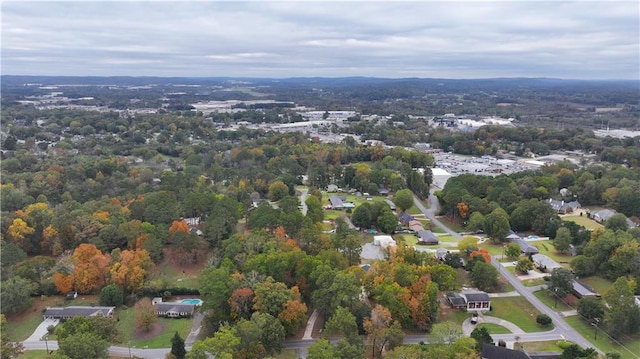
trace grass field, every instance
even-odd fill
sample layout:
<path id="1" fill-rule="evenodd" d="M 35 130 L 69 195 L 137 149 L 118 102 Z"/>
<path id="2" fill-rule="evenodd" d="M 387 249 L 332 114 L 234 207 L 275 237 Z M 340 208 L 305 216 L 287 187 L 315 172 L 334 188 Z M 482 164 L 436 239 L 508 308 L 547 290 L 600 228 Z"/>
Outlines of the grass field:
<path id="1" fill-rule="evenodd" d="M 156 272 L 152 274 L 152 279 L 160 280 L 166 288 L 177 287 L 181 287 L 199 289 L 199 282 L 195 273 L 185 273 L 173 266 L 165 262 L 163 262 L 156 267 Z"/>
<path id="2" fill-rule="evenodd" d="M 587 230 L 592 230 L 600 228 L 604 228 L 604 226 L 600 224 L 595 221 L 590 219 L 585 216 L 573 215 L 569 215 L 567 216 L 563 216 L 560 218 L 564 221 L 572 221 L 578 224 L 584 226 Z"/>
<path id="3" fill-rule="evenodd" d="M 511 333 L 511 331 L 504 327 L 497 324 L 491 323 L 481 323 L 476 326 L 477 327 L 484 327 L 488 330 L 490 334 L 507 334 Z"/>
<path id="4" fill-rule="evenodd" d="M 596 333 L 595 328 L 590 325 L 577 316 L 573 316 L 565 318 L 566 322 L 599 349 L 605 352 L 619 352 L 622 356 L 623 359 L 640 359 L 640 337 L 637 337 L 632 340 L 626 341 L 619 344 L 612 343 L 602 330 L 598 330 L 597 336 Z"/>
<path id="5" fill-rule="evenodd" d="M 534 295 L 547 306 L 557 312 L 564 311 L 568 311 L 574 309 L 563 302 L 564 301 L 560 298 L 556 301 L 552 294 L 546 290 L 534 291 Z"/>
<path id="6" fill-rule="evenodd" d="M 590 277 L 580 278 L 580 281 L 592 287 L 598 293 L 602 295 L 606 293 L 612 286 L 612 282 L 607 279 L 597 276 L 592 276 Z"/>
<path id="7" fill-rule="evenodd" d="M 537 247 L 541 254 L 545 255 L 552 259 L 564 267 L 568 269 L 570 268 L 569 263 L 574 257 L 567 253 L 561 253 L 556 250 L 551 241 L 532 241 L 531 244 Z"/>
<path id="8" fill-rule="evenodd" d="M 464 321 L 466 319 L 471 317 L 471 314 L 461 310 L 454 310 L 448 307 L 445 309 L 441 309 L 439 316 L 438 322 L 449 321 L 461 325 Z"/>
<path id="9" fill-rule="evenodd" d="M 509 321 L 518 326 L 526 332 L 536 332 L 547 331 L 553 329 L 552 326 L 544 328 L 539 326 L 535 321 L 536 317 L 539 313 L 524 297 L 507 297 L 503 298 L 492 298 L 491 304 L 492 310 L 486 314 Z"/>
<path id="10" fill-rule="evenodd" d="M 542 278 L 540 278 L 538 279 L 526 280 L 522 281 L 521 280 L 522 284 L 528 287 L 540 285 L 548 283 Z"/>
<path id="11" fill-rule="evenodd" d="M 488 251 L 491 255 L 496 256 L 501 256 L 503 253 L 503 248 L 502 244 L 494 244 L 490 241 L 485 241 L 479 245 L 479 247 Z"/>
<path id="12" fill-rule="evenodd" d="M 414 204 L 413 206 L 409 208 L 406 212 L 409 214 L 414 215 L 422 214 L 422 213 Z"/>
<path id="13" fill-rule="evenodd" d="M 139 337 L 134 331 L 135 325 L 135 310 L 131 307 L 128 310 L 117 310 L 117 316 L 119 320 L 117 326 L 119 331 L 122 333 L 123 343 L 131 342 L 132 347 L 143 348 L 143 347 L 154 348 L 171 347 L 171 339 L 175 333 L 177 331 L 184 340 L 190 332 L 192 325 L 192 320 L 188 319 L 157 318 L 160 325 L 161 330 L 152 337 L 146 338 Z"/>
<path id="14" fill-rule="evenodd" d="M 464 227 L 459 223 L 455 221 L 450 220 L 448 217 L 443 216 L 437 218 L 446 226 L 452 230 L 459 233 L 465 231 Z"/>
<path id="15" fill-rule="evenodd" d="M 31 351 L 26 351 L 22 354 L 17 357 L 17 359 L 35 359 L 46 358 L 48 353 L 44 350 L 29 350 Z"/>
<path id="16" fill-rule="evenodd" d="M 285 349 L 280 353 L 275 355 L 274 359 L 298 359 L 299 357 L 296 351 L 296 349 Z"/>
<path id="17" fill-rule="evenodd" d="M 558 344 L 560 341 L 543 341 L 541 342 L 527 342 L 521 343 L 522 347 L 528 352 L 561 352 L 563 351 Z"/>

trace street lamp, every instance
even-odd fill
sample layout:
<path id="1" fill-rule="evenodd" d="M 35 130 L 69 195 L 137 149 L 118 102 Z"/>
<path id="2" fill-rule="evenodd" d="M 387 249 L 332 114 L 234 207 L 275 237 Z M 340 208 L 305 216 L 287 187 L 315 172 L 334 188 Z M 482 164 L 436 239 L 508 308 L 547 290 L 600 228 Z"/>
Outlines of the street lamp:
<path id="1" fill-rule="evenodd" d="M 506 243 L 502 245 L 502 254 L 501 261 L 504 260 L 504 252 L 507 245 Z"/>
<path id="2" fill-rule="evenodd" d="M 557 308 L 557 304 L 558 296 L 557 292 L 558 288 L 554 288 L 554 297 L 555 301 L 554 305 L 554 309 Z"/>
<path id="3" fill-rule="evenodd" d="M 131 341 L 128 341 L 129 359 L 130 358 L 132 358 L 131 351 Z"/>
<path id="4" fill-rule="evenodd" d="M 47 355 L 48 356 L 49 356 L 48 341 L 48 334 L 45 334 L 44 336 L 46 349 Z"/>

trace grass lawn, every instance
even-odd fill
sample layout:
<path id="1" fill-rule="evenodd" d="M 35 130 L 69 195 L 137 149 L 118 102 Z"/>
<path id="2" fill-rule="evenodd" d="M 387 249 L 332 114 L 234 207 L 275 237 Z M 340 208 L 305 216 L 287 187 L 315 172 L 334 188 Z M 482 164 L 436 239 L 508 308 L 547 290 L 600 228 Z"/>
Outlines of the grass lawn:
<path id="1" fill-rule="evenodd" d="M 610 352 L 615 351 L 620 353 L 623 359 L 636 359 L 640 358 L 640 351 L 640 337 L 636 336 L 635 340 L 626 341 L 622 343 L 622 345 L 612 343 L 602 330 L 598 330 L 597 338 L 594 340 L 595 331 L 594 327 L 577 316 L 563 318 L 567 321 L 566 322 L 593 344 L 599 349 L 605 352 Z"/>
<path id="2" fill-rule="evenodd" d="M 132 307 L 126 310 L 117 310 L 117 316 L 119 320 L 117 326 L 119 331 L 122 333 L 123 343 L 131 342 L 132 347 L 143 348 L 143 347 L 154 348 L 170 347 L 171 343 L 171 339 L 175 333 L 177 331 L 184 340 L 190 332 L 192 325 L 192 320 L 186 319 L 158 318 L 161 329 L 154 337 L 144 338 L 135 333 L 135 311 Z"/>
<path id="3" fill-rule="evenodd" d="M 189 273 L 183 272 L 178 268 L 169 264 L 166 261 L 159 264 L 156 268 L 156 272 L 152 274 L 152 279 L 160 280 L 168 287 L 172 287 L 199 288 L 199 282 L 195 273 Z"/>
<path id="4" fill-rule="evenodd" d="M 526 280 L 522 281 L 521 280 L 522 284 L 528 287 L 540 285 L 548 283 L 542 278 L 540 278 L 538 279 Z"/>
<path id="5" fill-rule="evenodd" d="M 394 238 L 398 241 L 404 242 L 407 246 L 414 246 L 418 243 L 418 238 L 412 234 L 401 234 L 397 235 L 394 235 Z"/>
<path id="6" fill-rule="evenodd" d="M 274 358 L 279 359 L 298 359 L 299 357 L 297 353 L 296 349 L 284 349 L 281 353 L 277 354 L 276 354 Z"/>
<path id="7" fill-rule="evenodd" d="M 447 306 L 447 308 L 441 308 L 438 321 L 439 323 L 442 322 L 447 321 L 455 323 L 461 325 L 466 319 L 471 317 L 471 314 L 465 311 L 456 309 L 456 310 L 452 309 Z"/>
<path id="8" fill-rule="evenodd" d="M 479 245 L 479 247 L 486 250 L 493 256 L 499 256 L 503 254 L 503 248 L 502 244 L 493 244 L 493 242 L 489 241 L 485 241 Z"/>
<path id="9" fill-rule="evenodd" d="M 46 358 L 47 354 L 46 350 L 31 350 L 29 351 L 25 351 L 20 355 L 16 358 L 18 359 L 35 359 Z"/>
<path id="10" fill-rule="evenodd" d="M 461 232 L 465 232 L 465 230 L 463 226 L 459 223 L 457 221 L 453 221 L 448 218 L 449 217 L 443 216 L 437 218 L 446 226 L 450 229 L 454 231 L 459 233 Z"/>
<path id="11" fill-rule="evenodd" d="M 448 233 L 445 230 L 437 226 L 434 226 L 432 230 L 433 233 Z"/>
<path id="12" fill-rule="evenodd" d="M 497 317 L 511 322 L 519 327 L 526 332 L 536 332 L 547 331 L 553 329 L 552 326 L 541 328 L 535 321 L 536 317 L 539 313 L 524 297 L 506 297 L 504 298 L 492 298 L 491 303 L 492 310 L 486 313 L 487 315 Z"/>
<path id="13" fill-rule="evenodd" d="M 534 291 L 534 295 L 541 301 L 550 308 L 557 312 L 564 311 L 568 311 L 574 309 L 566 304 L 564 302 L 561 298 L 555 299 L 553 295 L 546 290 Z M 557 302 L 557 307 L 556 305 Z"/>
<path id="14" fill-rule="evenodd" d="M 559 341 L 542 341 L 540 342 L 527 342 L 521 343 L 522 347 L 528 352 L 553 352 L 553 351 L 562 353 L 563 350 L 558 346 Z"/>
<path id="15" fill-rule="evenodd" d="M 608 291 L 612 287 L 612 282 L 607 279 L 597 276 L 590 276 L 592 277 L 580 278 L 579 280 L 584 283 L 592 287 L 598 293 L 602 295 Z"/>
<path id="16" fill-rule="evenodd" d="M 593 230 L 599 228 L 604 228 L 604 226 L 600 224 L 595 221 L 590 219 L 585 216 L 573 215 L 569 215 L 567 216 L 563 216 L 560 218 L 564 221 L 572 221 L 578 224 L 583 226 L 587 229 L 589 230 Z"/>
<path id="17" fill-rule="evenodd" d="M 324 210 L 324 219 L 327 220 L 334 220 L 339 217 L 347 213 L 343 211 L 333 210 Z"/>
<path id="18" fill-rule="evenodd" d="M 556 250 L 551 241 L 534 241 L 529 243 L 538 248 L 541 254 L 545 255 L 562 265 L 564 267 L 568 269 L 570 268 L 569 263 L 574 257 L 567 253 L 560 253 Z"/>
<path id="19" fill-rule="evenodd" d="M 409 208 L 406 212 L 409 214 L 414 215 L 418 215 L 423 213 L 414 205 L 413 206 Z"/>
<path id="20" fill-rule="evenodd" d="M 481 323 L 476 326 L 477 327 L 484 327 L 488 330 L 490 334 L 507 334 L 511 333 L 511 331 L 504 327 L 497 324 L 491 323 Z"/>
<path id="21" fill-rule="evenodd" d="M 95 296 L 85 296 L 84 300 L 80 297 L 72 301 L 65 301 L 64 297 L 60 296 L 46 296 L 42 297 L 33 298 L 33 303 L 31 307 L 18 315 L 7 316 L 7 323 L 6 330 L 10 339 L 14 341 L 22 341 L 28 338 L 43 320 L 42 312 L 46 307 L 57 306 L 62 306 L 90 304 L 92 302 L 96 302 Z"/>

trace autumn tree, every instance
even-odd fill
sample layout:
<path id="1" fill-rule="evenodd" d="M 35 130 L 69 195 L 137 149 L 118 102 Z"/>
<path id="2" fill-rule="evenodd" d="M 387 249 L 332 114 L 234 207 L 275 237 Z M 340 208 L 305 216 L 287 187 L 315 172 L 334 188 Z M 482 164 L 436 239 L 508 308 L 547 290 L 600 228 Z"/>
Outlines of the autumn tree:
<path id="1" fill-rule="evenodd" d="M 231 295 L 229 299 L 229 304 L 232 311 L 231 315 L 236 318 L 240 318 L 249 319 L 253 313 L 254 297 L 254 293 L 252 289 L 247 287 L 243 287 L 234 290 Z"/>
<path id="2" fill-rule="evenodd" d="M 171 226 L 169 228 L 169 238 L 172 238 L 177 232 L 181 232 L 185 234 L 190 234 L 190 230 L 188 225 L 186 221 L 184 220 L 177 220 L 172 222 Z"/>
<path id="3" fill-rule="evenodd" d="M 274 201 L 278 201 L 283 198 L 289 194 L 289 189 L 287 185 L 283 182 L 281 181 L 275 181 L 269 185 L 268 195 L 270 199 Z"/>
<path id="4" fill-rule="evenodd" d="M 58 292 L 64 294 L 70 292 L 73 288 L 74 278 L 72 274 L 65 274 L 58 272 L 53 274 L 54 283 Z"/>
<path id="5" fill-rule="evenodd" d="M 478 243 L 478 239 L 476 237 L 468 236 L 464 236 L 458 243 L 458 251 L 465 256 L 469 256 L 470 253 L 478 249 L 479 249 Z"/>
<path id="6" fill-rule="evenodd" d="M 31 227 L 21 218 L 15 218 L 9 226 L 6 233 L 8 238 L 26 252 L 29 253 L 32 251 L 31 242 L 27 237 L 34 233 L 35 229 Z"/>
<path id="7" fill-rule="evenodd" d="M 467 218 L 468 214 L 469 208 L 467 204 L 463 202 L 459 202 L 456 206 L 458 213 L 463 220 Z"/>
<path id="8" fill-rule="evenodd" d="M 151 301 L 148 297 L 144 297 L 136 303 L 134 307 L 135 313 L 135 328 L 144 332 L 149 332 L 154 326 L 157 320 L 157 316 L 155 311 L 155 307 L 152 305 Z"/>
<path id="9" fill-rule="evenodd" d="M 92 244 L 82 243 L 73 251 L 73 259 L 76 264 L 73 272 L 74 284 L 76 290 L 83 293 L 88 293 L 103 287 L 105 285 L 106 275 L 110 261 L 109 256 L 104 254 Z"/>
<path id="10" fill-rule="evenodd" d="M 154 265 L 149 256 L 148 252 L 142 248 L 137 250 L 125 250 L 121 252 L 119 260 L 111 266 L 110 271 L 111 281 L 119 286 L 124 292 L 131 293 L 139 291 L 142 287 L 147 276 L 148 271 L 152 269 Z"/>
<path id="11" fill-rule="evenodd" d="M 292 335 L 296 333 L 299 329 L 305 326 L 307 319 L 307 312 L 308 310 L 307 306 L 298 299 L 294 300 L 289 300 L 284 303 L 284 307 L 282 312 L 278 316 L 278 318 L 282 324 L 284 328 L 287 335 Z"/>
<path id="12" fill-rule="evenodd" d="M 382 355 L 385 350 L 391 350 L 395 347 L 401 345 L 404 337 L 404 334 L 400 325 L 397 321 L 393 321 L 389 310 L 380 305 L 376 305 L 371 313 L 371 317 L 364 322 L 364 326 L 368 340 L 372 347 L 372 355 L 376 358 L 382 358 Z"/>
<path id="13" fill-rule="evenodd" d="M 255 299 L 253 309 L 264 312 L 276 317 L 283 311 L 286 302 L 294 298 L 292 291 L 282 282 L 276 282 L 272 277 L 268 277 L 265 281 L 256 285 L 255 290 Z"/>
<path id="14" fill-rule="evenodd" d="M 491 263 L 491 254 L 485 249 L 481 248 L 470 253 L 469 256 L 470 258 L 474 258 L 476 256 L 481 256 L 484 260 L 485 263 Z"/>

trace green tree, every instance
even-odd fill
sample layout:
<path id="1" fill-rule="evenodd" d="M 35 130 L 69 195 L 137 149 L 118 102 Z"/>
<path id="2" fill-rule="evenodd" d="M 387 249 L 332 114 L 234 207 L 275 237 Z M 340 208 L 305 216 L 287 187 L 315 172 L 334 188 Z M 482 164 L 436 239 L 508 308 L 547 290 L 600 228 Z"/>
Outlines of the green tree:
<path id="1" fill-rule="evenodd" d="M 274 201 L 278 201 L 283 198 L 289 194 L 289 189 L 287 185 L 283 182 L 281 181 L 275 181 L 269 185 L 268 194 L 269 198 Z"/>
<path id="2" fill-rule="evenodd" d="M 533 269 L 534 266 L 532 261 L 527 257 L 521 257 L 517 262 L 515 269 L 519 272 L 524 274 L 528 273 L 528 271 Z"/>
<path id="3" fill-rule="evenodd" d="M 470 337 L 474 339 L 475 338 L 477 351 L 480 352 L 484 343 L 494 345 L 494 342 L 489 332 L 486 327 L 477 327 L 471 332 Z"/>
<path id="4" fill-rule="evenodd" d="M 457 271 L 452 267 L 448 265 L 444 264 L 436 264 L 431 267 L 431 273 L 430 271 L 432 281 L 438 285 L 439 289 L 444 290 L 452 290 L 458 287 L 457 275 Z"/>
<path id="5" fill-rule="evenodd" d="M 413 205 L 413 192 L 408 189 L 403 189 L 396 192 L 393 198 L 393 201 L 398 208 L 403 212 L 412 207 Z"/>
<path id="6" fill-rule="evenodd" d="M 521 253 L 521 250 L 517 243 L 509 243 L 504 250 L 504 254 L 509 258 L 513 259 L 519 257 Z"/>
<path id="7" fill-rule="evenodd" d="M 450 346 L 458 340 L 463 337 L 462 330 L 460 326 L 452 322 L 444 322 L 442 323 L 438 323 L 434 325 L 431 332 L 431 336 L 434 344 L 444 344 Z"/>
<path id="8" fill-rule="evenodd" d="M 254 305 L 254 309 L 271 315 L 276 317 L 284 310 L 284 306 L 287 301 L 293 299 L 293 295 L 290 289 L 283 282 L 277 282 L 271 277 L 267 277 L 265 281 L 257 284 L 254 289 L 255 294 Z"/>
<path id="9" fill-rule="evenodd" d="M 336 354 L 335 349 L 327 339 L 320 339 L 308 347 L 307 359 L 334 359 L 339 357 Z"/>
<path id="10" fill-rule="evenodd" d="M 556 268 L 554 270 L 549 278 L 548 290 L 552 293 L 560 298 L 564 297 L 572 291 L 573 285 L 574 276 L 572 272 L 564 268 Z"/>
<path id="11" fill-rule="evenodd" d="M 383 212 L 380 216 L 377 217 L 376 222 L 379 229 L 383 232 L 389 234 L 393 233 L 397 227 L 398 223 L 398 217 L 389 210 Z"/>
<path id="12" fill-rule="evenodd" d="M 7 323 L 4 314 L 0 314 L 0 357 L 3 358 L 14 359 L 23 353 L 24 349 L 23 345 L 18 342 L 12 342 L 9 337 L 7 330 Z"/>
<path id="13" fill-rule="evenodd" d="M 211 337 L 196 341 L 187 355 L 187 359 L 207 359 L 208 357 L 207 352 L 219 359 L 232 359 L 234 353 L 240 345 L 241 341 L 235 328 L 231 327 L 228 323 L 224 323 L 215 334 Z"/>
<path id="14" fill-rule="evenodd" d="M 371 317 L 367 320 L 365 320 L 364 326 L 369 342 L 372 347 L 372 355 L 377 358 L 382 358 L 382 354 L 386 348 L 386 350 L 391 350 L 395 347 L 401 345 L 404 337 L 404 333 L 398 321 L 393 321 L 389 310 L 379 304 L 371 311 Z"/>
<path id="15" fill-rule="evenodd" d="M 471 273 L 470 278 L 474 286 L 484 291 L 490 291 L 497 286 L 498 282 L 498 272 L 491 264 L 479 261 L 475 263 L 472 269 Z"/>
<path id="16" fill-rule="evenodd" d="M 171 354 L 173 354 L 176 359 L 184 359 L 186 355 L 185 344 L 184 340 L 180 336 L 177 331 L 176 331 L 174 335 L 171 340 Z"/>
<path id="17" fill-rule="evenodd" d="M 84 332 L 79 332 L 68 336 L 68 337 L 58 339 L 58 349 L 61 354 L 65 355 L 71 359 L 84 359 L 89 358 L 104 359 L 108 358 L 108 349 L 109 343 L 97 334 L 92 332 L 82 333 Z"/>
<path id="18" fill-rule="evenodd" d="M 624 214 L 620 213 L 616 213 L 608 219 L 605 223 L 605 228 L 608 229 L 615 231 L 627 231 L 629 227 L 628 223 L 627 222 L 627 218 Z"/>
<path id="19" fill-rule="evenodd" d="M 608 304 L 608 308 L 605 312 L 604 323 L 608 332 L 613 338 L 617 339 L 624 335 L 632 335 L 640 331 L 640 307 L 636 305 L 635 300 L 634 293 L 636 289 L 636 285 L 635 281 L 620 277 L 615 281 L 610 289 L 604 294 L 604 298 Z"/>
<path id="20" fill-rule="evenodd" d="M 476 232 L 480 230 L 483 230 L 484 226 L 484 220 L 485 220 L 484 216 L 481 212 L 477 211 L 474 211 L 469 217 L 469 218 L 466 225 L 467 230 L 472 232 Z"/>
<path id="21" fill-rule="evenodd" d="M 14 314 L 22 312 L 31 306 L 32 301 L 31 294 L 35 287 L 29 280 L 19 277 L 13 277 L 1 282 L 0 286 L 2 289 L 0 293 L 1 310 L 3 314 Z"/>
<path id="22" fill-rule="evenodd" d="M 315 196 L 310 195 L 305 199 L 305 203 L 307 207 L 307 211 L 306 216 L 311 219 L 312 223 L 318 223 L 324 221 L 324 211 L 322 207 L 321 201 Z"/>
<path id="23" fill-rule="evenodd" d="M 596 358 L 598 354 L 595 349 L 591 348 L 587 348 L 583 349 L 579 345 L 575 344 L 571 344 L 564 348 L 562 353 L 560 357 L 562 359 L 592 359 Z"/>
<path id="24" fill-rule="evenodd" d="M 363 203 L 355 208 L 351 216 L 351 219 L 354 225 L 361 228 L 368 228 L 371 224 L 372 219 L 371 210 L 371 205 L 367 203 Z"/>
<path id="25" fill-rule="evenodd" d="M 572 240 L 571 232 L 568 228 L 562 227 L 557 230 L 555 238 L 553 242 L 554 246 L 558 251 L 563 252 L 569 250 Z"/>
<path id="26" fill-rule="evenodd" d="M 118 285 L 114 284 L 110 284 L 102 288 L 99 299 L 100 305 L 105 306 L 119 306 L 123 304 L 124 300 L 124 294 Z"/>
<path id="27" fill-rule="evenodd" d="M 259 312 L 254 312 L 251 318 L 251 321 L 255 322 L 258 327 L 261 331 L 261 342 L 266 352 L 271 355 L 278 353 L 282 350 L 285 337 L 285 330 L 280 321 L 270 314 Z"/>
<path id="28" fill-rule="evenodd" d="M 600 298 L 594 297 L 586 297 L 579 300 L 577 304 L 577 310 L 578 314 L 590 322 L 601 321 L 604 317 L 605 307 L 603 302 Z"/>
<path id="29" fill-rule="evenodd" d="M 342 336 L 351 344 L 362 344 L 362 340 L 358 334 L 358 328 L 355 317 L 346 307 L 338 306 L 334 315 L 327 321 L 323 335 L 325 337 L 329 339 L 336 336 Z"/>
<path id="30" fill-rule="evenodd" d="M 509 232 L 510 228 L 509 217 L 505 211 L 501 208 L 497 208 L 492 212 L 485 217 L 484 224 L 483 228 L 485 233 L 492 241 L 497 242 L 503 241 Z"/>

